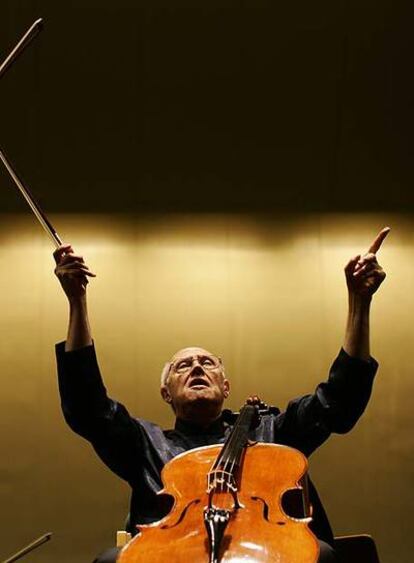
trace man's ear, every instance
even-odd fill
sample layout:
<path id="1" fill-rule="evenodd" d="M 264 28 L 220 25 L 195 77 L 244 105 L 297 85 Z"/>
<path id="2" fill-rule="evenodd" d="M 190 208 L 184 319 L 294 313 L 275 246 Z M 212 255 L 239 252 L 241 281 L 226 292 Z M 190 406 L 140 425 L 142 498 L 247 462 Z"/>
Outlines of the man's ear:
<path id="1" fill-rule="evenodd" d="M 173 403 L 172 402 L 172 399 L 166 385 L 162 385 L 160 389 L 161 397 L 162 395 L 163 400 L 169 404 Z"/>
<path id="2" fill-rule="evenodd" d="M 224 389 L 224 396 L 226 399 L 229 395 L 230 391 L 230 384 L 229 380 L 225 378 L 223 383 Z"/>

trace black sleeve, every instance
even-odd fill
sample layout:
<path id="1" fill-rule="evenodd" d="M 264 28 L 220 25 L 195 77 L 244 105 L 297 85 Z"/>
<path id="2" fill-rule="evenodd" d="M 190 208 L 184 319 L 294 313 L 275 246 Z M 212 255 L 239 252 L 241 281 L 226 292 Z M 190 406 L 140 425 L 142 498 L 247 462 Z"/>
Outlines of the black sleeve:
<path id="1" fill-rule="evenodd" d="M 329 377 L 327 381 L 318 385 L 314 393 L 291 401 L 286 410 L 277 417 L 275 441 L 297 448 L 306 455 L 310 454 L 329 437 L 330 433 L 346 433 L 352 429 L 364 411 L 370 397 L 374 377 L 378 367 L 377 362 L 372 358 L 366 361 L 351 357 L 342 348 L 330 369 Z"/>
<path id="2" fill-rule="evenodd" d="M 109 468 L 122 478 L 132 484 L 138 479 L 142 469 L 142 453 L 147 441 L 145 433 L 137 421 L 131 417 L 124 406 L 108 397 L 100 373 L 95 352 L 94 346 L 88 346 L 75 351 L 65 352 L 65 342 L 56 345 L 59 388 L 63 413 L 66 421 L 73 431 L 90 441 L 99 456 Z"/>

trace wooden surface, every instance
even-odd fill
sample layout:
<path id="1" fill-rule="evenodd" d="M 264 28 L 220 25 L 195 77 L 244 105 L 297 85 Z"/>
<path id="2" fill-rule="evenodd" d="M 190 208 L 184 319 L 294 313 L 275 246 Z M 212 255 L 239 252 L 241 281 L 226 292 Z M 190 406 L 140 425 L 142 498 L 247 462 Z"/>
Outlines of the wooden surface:
<path id="1" fill-rule="evenodd" d="M 223 537 L 220 562 L 235 563 L 240 561 L 290 563 L 316 563 L 319 549 L 315 536 L 310 532 L 307 523 L 287 517 L 281 509 L 281 498 L 284 492 L 296 486 L 306 470 L 307 464 L 305 457 L 297 451 L 287 447 L 270 444 L 258 444 L 247 448 L 242 468 L 238 499 L 242 507 L 231 515 Z M 119 563 L 157 562 L 164 561 L 183 563 L 188 561 L 201 562 L 209 560 L 207 534 L 203 519 L 204 508 L 208 506 L 207 475 L 221 448 L 214 446 L 191 451 L 174 458 L 164 469 L 162 475 L 166 493 L 171 495 L 177 500 L 173 510 L 159 524 L 140 527 L 142 535 L 133 539 L 121 552 Z M 232 509 L 234 505 L 232 496 L 228 493 L 217 493 L 212 502 L 217 508 Z M 270 510 L 266 519 L 264 515 L 264 501 Z"/>

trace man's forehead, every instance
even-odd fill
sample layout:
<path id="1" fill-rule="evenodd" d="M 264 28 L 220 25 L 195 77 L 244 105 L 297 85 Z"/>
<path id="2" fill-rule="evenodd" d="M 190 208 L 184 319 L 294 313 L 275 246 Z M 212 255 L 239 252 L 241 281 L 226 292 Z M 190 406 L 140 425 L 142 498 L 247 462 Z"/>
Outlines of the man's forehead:
<path id="1" fill-rule="evenodd" d="M 193 356 L 200 355 L 215 356 L 214 354 L 205 349 L 198 347 L 188 347 L 182 349 L 178 351 L 173 355 L 172 360 L 173 362 L 179 359 Z"/>

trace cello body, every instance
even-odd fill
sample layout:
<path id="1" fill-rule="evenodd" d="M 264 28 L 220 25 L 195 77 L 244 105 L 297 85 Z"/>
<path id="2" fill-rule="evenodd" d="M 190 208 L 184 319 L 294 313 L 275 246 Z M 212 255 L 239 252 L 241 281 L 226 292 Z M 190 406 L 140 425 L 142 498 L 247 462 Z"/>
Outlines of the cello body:
<path id="1" fill-rule="evenodd" d="M 122 550 L 117 560 L 118 563 L 213 563 L 316 563 L 319 555 L 319 543 L 308 527 L 310 518 L 297 519 L 287 516 L 282 507 L 282 497 L 286 491 L 300 488 L 301 479 L 306 475 L 307 461 L 304 455 L 290 447 L 264 443 L 255 443 L 245 447 L 238 474 L 237 493 L 234 494 L 225 487 L 220 491 L 220 477 L 216 479 L 213 493 L 209 492 L 209 473 L 212 465 L 222 449 L 222 445 L 201 447 L 184 453 L 171 460 L 162 470 L 162 479 L 165 487 L 159 494 L 168 494 L 174 498 L 173 509 L 162 520 L 149 525 L 139 526 L 140 534 L 133 538 Z M 215 539 L 216 555 L 212 554 L 211 540 L 205 521 L 205 512 L 211 501 L 212 493 L 216 514 L 213 524 L 223 528 Z M 221 514 L 229 513 L 228 521 L 223 525 Z"/>

